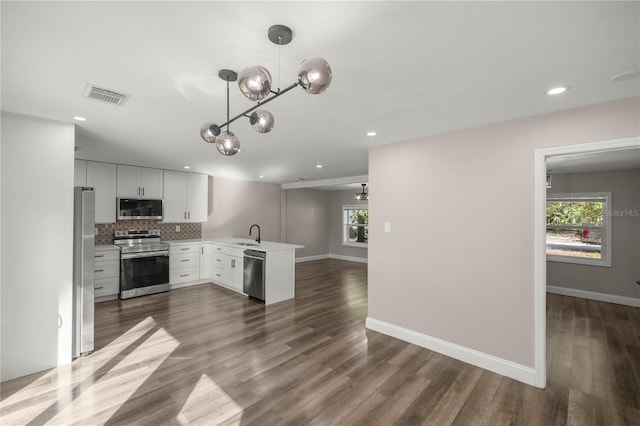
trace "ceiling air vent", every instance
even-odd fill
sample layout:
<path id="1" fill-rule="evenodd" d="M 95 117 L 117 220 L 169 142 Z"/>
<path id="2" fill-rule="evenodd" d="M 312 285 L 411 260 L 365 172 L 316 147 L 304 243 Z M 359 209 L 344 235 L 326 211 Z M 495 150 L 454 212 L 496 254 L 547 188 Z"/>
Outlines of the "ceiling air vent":
<path id="1" fill-rule="evenodd" d="M 125 104 L 130 97 L 130 95 L 118 92 L 108 89 L 87 83 L 86 83 L 82 93 L 83 97 L 101 102 L 117 105 L 121 106 Z"/>

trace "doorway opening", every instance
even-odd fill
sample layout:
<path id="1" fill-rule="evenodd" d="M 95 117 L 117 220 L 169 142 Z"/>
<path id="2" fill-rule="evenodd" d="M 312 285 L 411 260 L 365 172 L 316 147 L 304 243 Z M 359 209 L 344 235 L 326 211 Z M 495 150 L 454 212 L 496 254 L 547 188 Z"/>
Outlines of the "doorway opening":
<path id="1" fill-rule="evenodd" d="M 534 193 L 534 308 L 535 312 L 534 337 L 534 344 L 535 350 L 534 359 L 536 375 L 535 380 L 535 385 L 542 388 L 546 386 L 547 375 L 546 320 L 547 264 L 547 245 L 546 241 L 547 227 L 547 160 L 553 157 L 577 155 L 593 153 L 605 153 L 636 148 L 640 148 L 640 137 L 629 138 L 598 142 L 569 145 L 535 150 Z"/>

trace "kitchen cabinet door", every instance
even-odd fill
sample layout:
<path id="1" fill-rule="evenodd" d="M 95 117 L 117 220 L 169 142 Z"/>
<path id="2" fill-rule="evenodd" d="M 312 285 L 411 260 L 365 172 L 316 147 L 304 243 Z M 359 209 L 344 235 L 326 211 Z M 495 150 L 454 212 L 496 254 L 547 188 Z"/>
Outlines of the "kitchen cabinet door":
<path id="1" fill-rule="evenodd" d="M 163 170 L 159 169 L 139 167 L 139 180 L 142 191 L 142 196 L 145 198 L 154 198 L 159 199 L 163 198 Z"/>
<path id="2" fill-rule="evenodd" d="M 87 186 L 94 188 L 95 196 L 95 223 L 115 223 L 116 219 L 116 164 L 87 161 Z"/>
<path id="3" fill-rule="evenodd" d="M 208 176 L 203 174 L 186 173 L 187 177 L 187 204 L 188 220 L 192 222 L 206 222 L 208 218 Z"/>
<path id="4" fill-rule="evenodd" d="M 187 196 L 186 190 L 187 174 L 183 172 L 165 170 L 164 173 L 164 211 L 163 209 L 164 222 L 187 222 L 186 198 Z"/>
<path id="5" fill-rule="evenodd" d="M 227 279 L 228 285 L 233 289 L 241 293 L 243 292 L 243 258 L 234 256 L 228 256 L 228 260 Z"/>
<path id="6" fill-rule="evenodd" d="M 150 168 L 122 165 L 117 165 L 117 197 L 124 197 L 151 198 L 163 198 L 163 170 Z"/>
<path id="7" fill-rule="evenodd" d="M 86 178 L 87 168 L 87 160 L 80 160 L 76 159 L 74 162 L 74 186 L 80 186 L 87 187 L 86 181 L 87 182 Z"/>
<path id="8" fill-rule="evenodd" d="M 201 247 L 200 261 L 200 279 L 212 279 L 214 275 L 213 272 L 213 244 L 209 243 L 202 243 L 200 247 Z"/>

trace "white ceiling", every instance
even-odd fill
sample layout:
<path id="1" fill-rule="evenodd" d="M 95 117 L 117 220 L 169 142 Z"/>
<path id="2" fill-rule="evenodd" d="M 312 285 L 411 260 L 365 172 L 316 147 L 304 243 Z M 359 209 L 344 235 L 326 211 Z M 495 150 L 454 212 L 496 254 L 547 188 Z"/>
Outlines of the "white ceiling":
<path id="1" fill-rule="evenodd" d="M 640 95 L 638 75 L 611 81 L 612 75 L 637 70 L 640 62 L 640 2 L 104 2 L 1 2 L 2 84 L 2 110 L 70 122 L 77 114 L 89 120 L 77 125 L 77 158 L 177 169 L 190 164 L 191 170 L 226 177 L 281 183 L 367 175 L 367 150 L 372 146 Z M 198 137 L 200 126 L 207 121 L 225 122 L 226 83 L 216 76 L 220 68 L 238 70 L 258 63 L 268 68 L 281 88 L 294 82 L 300 61 L 311 56 L 324 56 L 333 68 L 333 83 L 325 93 L 312 96 L 297 88 L 268 104 L 277 124 L 269 134 L 257 134 L 243 118 L 231 126 L 242 143 L 242 152 L 233 157 L 224 157 Z M 122 108 L 81 98 L 80 94 L 86 82 L 131 94 L 131 98 Z M 265 33 L 272 24 L 286 24 L 294 30 L 293 43 L 281 48 L 281 67 L 278 73 L 278 47 L 269 42 Z M 252 104 L 231 86 L 231 114 L 237 114 Z M 561 84 L 570 86 L 566 93 L 553 97 L 544 94 L 548 88 Z M 370 129 L 378 132 L 376 137 L 365 136 Z"/>

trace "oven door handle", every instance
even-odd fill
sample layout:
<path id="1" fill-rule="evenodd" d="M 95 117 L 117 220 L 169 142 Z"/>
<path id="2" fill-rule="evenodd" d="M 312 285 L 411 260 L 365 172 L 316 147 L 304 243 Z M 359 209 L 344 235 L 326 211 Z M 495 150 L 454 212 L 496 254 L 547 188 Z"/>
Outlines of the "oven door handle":
<path id="1" fill-rule="evenodd" d="M 153 252 L 139 253 L 121 254 L 121 260 L 123 260 L 139 258 L 158 257 L 163 256 L 169 256 L 169 252 L 167 251 L 157 251 Z"/>

